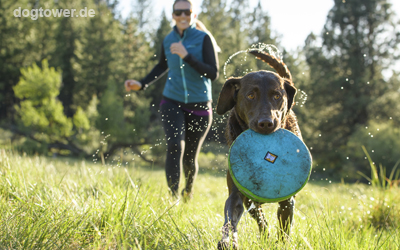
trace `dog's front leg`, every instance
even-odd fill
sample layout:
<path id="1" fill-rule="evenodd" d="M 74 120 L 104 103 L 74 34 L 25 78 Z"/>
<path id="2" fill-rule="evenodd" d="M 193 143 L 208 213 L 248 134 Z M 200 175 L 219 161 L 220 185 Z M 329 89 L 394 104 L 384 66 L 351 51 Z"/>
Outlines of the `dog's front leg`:
<path id="1" fill-rule="evenodd" d="M 294 197 L 292 197 L 287 200 L 280 202 L 279 201 L 279 206 L 277 215 L 278 217 L 278 222 L 280 226 L 280 228 L 278 236 L 280 240 L 284 240 L 285 238 L 286 237 L 290 235 L 290 231 L 293 224 L 293 219 L 294 211 L 295 201 Z"/>
<path id="2" fill-rule="evenodd" d="M 222 229 L 222 235 L 223 235 L 221 240 L 218 244 L 218 249 L 230 249 L 229 245 L 229 235 L 230 227 L 232 230 L 232 243 L 233 249 L 238 248 L 238 241 L 237 226 L 240 219 L 242 215 L 244 210 L 243 203 L 240 193 L 235 186 L 236 191 L 232 192 L 227 200 L 225 204 L 224 212 L 225 216 L 225 220 L 224 225 Z"/>
<path id="3" fill-rule="evenodd" d="M 244 200 L 245 200 L 244 203 L 246 208 L 249 212 L 249 213 L 256 221 L 259 227 L 260 234 L 266 234 L 268 237 L 270 235 L 268 224 L 262 209 L 261 203 L 255 202 L 245 197 Z M 254 205 L 252 208 L 252 204 L 254 204 Z"/>

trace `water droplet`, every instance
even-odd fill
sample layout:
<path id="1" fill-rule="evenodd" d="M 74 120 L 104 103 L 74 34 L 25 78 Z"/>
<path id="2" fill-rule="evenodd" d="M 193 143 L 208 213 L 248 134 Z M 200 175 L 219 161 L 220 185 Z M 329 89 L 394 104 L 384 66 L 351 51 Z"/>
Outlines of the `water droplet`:
<path id="1" fill-rule="evenodd" d="M 241 67 L 235 66 L 232 60 L 235 57 L 243 53 L 245 55 L 241 58 L 236 58 L 237 63 L 234 63 L 243 66 L 243 62 L 247 62 L 247 53 L 249 49 L 255 49 L 261 51 L 263 51 L 273 56 L 279 60 L 282 60 L 282 53 L 278 50 L 276 46 L 269 44 L 257 43 L 259 44 L 253 44 L 250 48 L 246 50 L 242 50 L 235 53 L 228 58 L 224 65 L 224 69 L 223 70 L 225 78 L 226 79 L 231 76 L 240 76 L 249 72 L 249 69 L 241 69 Z M 227 73 L 227 66 L 230 64 L 233 68 L 232 72 Z"/>

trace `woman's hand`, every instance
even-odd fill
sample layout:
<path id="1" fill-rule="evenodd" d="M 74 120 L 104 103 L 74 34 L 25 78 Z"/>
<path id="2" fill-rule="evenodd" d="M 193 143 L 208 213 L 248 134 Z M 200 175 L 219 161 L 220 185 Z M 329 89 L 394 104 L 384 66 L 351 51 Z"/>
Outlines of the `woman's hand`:
<path id="1" fill-rule="evenodd" d="M 131 90 L 137 91 L 141 89 L 142 88 L 142 84 L 139 82 L 135 80 L 126 80 L 124 84 L 126 91 L 129 92 Z"/>
<path id="2" fill-rule="evenodd" d="M 180 41 L 176 43 L 172 43 L 170 47 L 170 50 L 172 54 L 176 54 L 183 59 L 188 53 L 186 49 L 183 45 L 181 41 Z"/>

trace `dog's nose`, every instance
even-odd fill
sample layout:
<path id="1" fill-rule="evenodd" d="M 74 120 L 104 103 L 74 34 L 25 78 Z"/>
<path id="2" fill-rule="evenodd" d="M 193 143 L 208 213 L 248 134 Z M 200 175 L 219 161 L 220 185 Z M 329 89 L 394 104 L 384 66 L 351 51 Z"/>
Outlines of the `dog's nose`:
<path id="1" fill-rule="evenodd" d="M 266 119 L 262 119 L 258 121 L 258 127 L 261 129 L 270 129 L 274 127 L 274 123 L 272 119 L 270 118 L 264 118 Z"/>

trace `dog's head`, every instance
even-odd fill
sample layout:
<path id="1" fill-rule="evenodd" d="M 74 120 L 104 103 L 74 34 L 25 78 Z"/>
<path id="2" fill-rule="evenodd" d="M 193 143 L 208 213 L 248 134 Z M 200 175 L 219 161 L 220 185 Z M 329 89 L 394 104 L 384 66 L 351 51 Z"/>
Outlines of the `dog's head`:
<path id="1" fill-rule="evenodd" d="M 251 72 L 241 78 L 229 78 L 225 83 L 220 93 L 216 109 L 217 113 L 221 115 L 234 108 L 239 117 L 247 124 L 250 129 L 262 134 L 269 134 L 280 128 L 285 115 L 290 111 L 294 102 L 294 98 L 297 91 L 290 80 L 281 77 L 275 72 L 261 70 L 263 71 Z"/>

